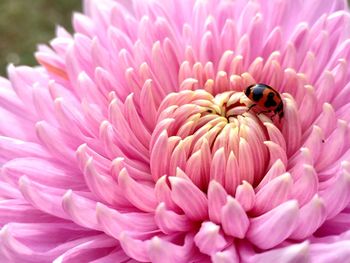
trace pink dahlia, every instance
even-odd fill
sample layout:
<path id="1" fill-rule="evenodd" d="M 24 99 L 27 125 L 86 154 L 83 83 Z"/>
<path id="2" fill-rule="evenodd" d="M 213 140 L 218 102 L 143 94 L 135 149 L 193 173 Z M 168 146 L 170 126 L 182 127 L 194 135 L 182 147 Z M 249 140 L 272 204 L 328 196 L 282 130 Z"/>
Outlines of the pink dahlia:
<path id="1" fill-rule="evenodd" d="M 49 46 L 40 46 L 36 58 L 41 66 L 34 68 L 8 66 L 8 79 L 0 78 L 0 161 L 1 165 L 0 190 L 0 262 L 221 262 L 348 262 L 350 254 L 350 84 L 350 17 L 344 1 L 311 1 L 283 0 L 264 1 L 226 0 L 165 0 L 122 2 L 110 0 L 85 0 L 83 14 L 75 14 L 73 21 L 75 32 L 73 36 L 60 27 Z M 274 88 L 282 96 L 284 116 L 281 120 L 257 107 L 249 108 L 253 102 L 242 92 L 250 84 L 263 83 Z"/>

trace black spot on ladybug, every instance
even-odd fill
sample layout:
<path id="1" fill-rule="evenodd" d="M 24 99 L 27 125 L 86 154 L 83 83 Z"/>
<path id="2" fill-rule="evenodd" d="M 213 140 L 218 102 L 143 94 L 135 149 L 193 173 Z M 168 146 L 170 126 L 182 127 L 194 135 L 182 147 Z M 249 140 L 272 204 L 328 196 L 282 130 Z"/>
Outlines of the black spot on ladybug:
<path id="1" fill-rule="evenodd" d="M 263 91 L 265 90 L 261 89 L 257 89 L 253 91 L 253 100 L 257 102 L 258 101 L 263 97 Z"/>
<path id="2" fill-rule="evenodd" d="M 274 111 L 275 114 L 278 114 L 280 119 L 284 116 L 283 105 L 282 99 L 279 105 L 278 105 Z"/>
<path id="3" fill-rule="evenodd" d="M 267 98 L 264 104 L 265 107 L 267 108 L 272 107 L 277 105 L 276 101 L 274 100 L 275 94 L 273 92 L 269 92 L 267 96 Z"/>

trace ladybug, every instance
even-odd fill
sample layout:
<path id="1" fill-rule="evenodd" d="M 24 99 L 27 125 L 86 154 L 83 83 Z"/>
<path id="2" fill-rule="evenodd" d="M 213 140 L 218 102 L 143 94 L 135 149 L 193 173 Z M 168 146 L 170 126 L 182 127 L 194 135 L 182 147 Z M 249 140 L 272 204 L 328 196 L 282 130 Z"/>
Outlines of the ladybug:
<path id="1" fill-rule="evenodd" d="M 264 111 L 259 112 L 262 113 L 274 112 L 273 118 L 277 113 L 279 117 L 279 121 L 284 115 L 283 106 L 283 102 L 281 97 L 279 93 L 271 87 L 265 84 L 259 83 L 258 84 L 254 84 L 247 87 L 244 92 L 247 97 L 252 101 L 255 103 L 249 107 L 248 111 L 252 108 L 257 105 L 261 107 Z"/>

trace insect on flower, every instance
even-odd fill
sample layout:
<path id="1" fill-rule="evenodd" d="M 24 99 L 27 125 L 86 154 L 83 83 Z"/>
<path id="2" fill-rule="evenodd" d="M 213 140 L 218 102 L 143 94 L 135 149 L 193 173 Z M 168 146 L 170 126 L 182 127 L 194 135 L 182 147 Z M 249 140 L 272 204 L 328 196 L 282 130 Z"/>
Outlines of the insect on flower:
<path id="1" fill-rule="evenodd" d="M 260 83 L 258 84 L 254 84 L 247 87 L 244 92 L 247 97 L 252 101 L 255 103 L 249 107 L 248 111 L 252 108 L 258 105 L 259 106 L 264 110 L 260 112 L 258 113 L 263 113 L 274 112 L 273 118 L 277 113 L 279 117 L 279 121 L 284 115 L 283 106 L 283 102 L 281 97 L 279 93 L 271 87 L 265 84 Z"/>

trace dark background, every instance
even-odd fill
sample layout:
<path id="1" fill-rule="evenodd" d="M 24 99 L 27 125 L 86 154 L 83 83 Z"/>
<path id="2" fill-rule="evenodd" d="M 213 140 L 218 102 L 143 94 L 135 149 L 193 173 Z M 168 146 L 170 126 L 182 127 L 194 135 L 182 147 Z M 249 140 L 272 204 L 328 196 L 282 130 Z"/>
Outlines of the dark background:
<path id="1" fill-rule="evenodd" d="M 6 65 L 10 63 L 17 64 L 32 65 L 36 65 L 33 55 L 36 49 L 37 44 L 46 43 L 54 37 L 56 25 L 61 25 L 71 32 L 71 19 L 73 11 L 81 11 L 81 0 L 0 0 L 0 75 L 6 76 Z"/>
<path id="2" fill-rule="evenodd" d="M 36 65 L 33 54 L 36 49 L 37 44 L 46 43 L 54 37 L 55 25 L 61 25 L 71 32 L 71 19 L 73 11 L 81 11 L 81 4 L 82 0 L 0 0 L 0 75 L 6 76 L 6 65 L 12 63 L 16 65 L 20 64 L 29 65 Z"/>

